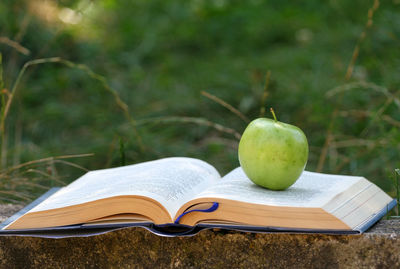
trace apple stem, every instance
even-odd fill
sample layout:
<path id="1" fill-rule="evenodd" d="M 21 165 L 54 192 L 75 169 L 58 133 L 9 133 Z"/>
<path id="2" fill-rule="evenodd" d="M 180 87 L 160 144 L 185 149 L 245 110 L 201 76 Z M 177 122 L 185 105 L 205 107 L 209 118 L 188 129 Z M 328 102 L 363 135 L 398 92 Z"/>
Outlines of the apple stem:
<path id="1" fill-rule="evenodd" d="M 276 116 L 272 107 L 270 109 L 271 114 L 272 114 L 275 121 L 276 123 L 277 121 L 277 120 Z"/>

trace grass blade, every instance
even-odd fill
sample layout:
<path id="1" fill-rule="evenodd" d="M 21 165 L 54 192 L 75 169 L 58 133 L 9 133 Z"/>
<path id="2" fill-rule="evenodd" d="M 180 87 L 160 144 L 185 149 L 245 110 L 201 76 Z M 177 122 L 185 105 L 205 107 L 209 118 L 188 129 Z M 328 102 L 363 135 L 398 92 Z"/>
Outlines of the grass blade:
<path id="1" fill-rule="evenodd" d="M 227 103 L 221 99 L 216 96 L 209 93 L 205 91 L 202 91 L 201 94 L 206 97 L 215 102 L 226 108 L 233 113 L 239 117 L 244 121 L 247 123 L 251 122 L 250 121 L 245 115 L 231 105 Z"/>
<path id="2" fill-rule="evenodd" d="M 203 118 L 191 117 L 158 117 L 156 118 L 152 118 L 138 121 L 138 125 L 147 124 L 151 124 L 176 122 L 183 123 L 192 123 L 196 124 L 210 127 L 215 129 L 220 132 L 232 135 L 238 140 L 240 140 L 241 136 L 241 134 L 236 131 L 236 130 L 208 120 Z"/>

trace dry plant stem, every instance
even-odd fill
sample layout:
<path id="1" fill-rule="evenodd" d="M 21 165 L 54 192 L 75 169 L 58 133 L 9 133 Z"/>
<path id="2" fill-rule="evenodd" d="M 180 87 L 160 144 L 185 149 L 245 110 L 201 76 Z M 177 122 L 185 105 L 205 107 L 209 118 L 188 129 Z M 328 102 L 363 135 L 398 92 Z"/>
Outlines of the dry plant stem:
<path id="1" fill-rule="evenodd" d="M 6 156 L 8 143 L 8 138 L 7 136 L 3 136 L 4 137 L 1 137 L 0 154 L 0 172 L 3 167 L 6 167 L 7 160 Z"/>
<path id="2" fill-rule="evenodd" d="M 32 15 L 28 12 L 26 12 L 23 17 L 20 21 L 20 25 L 18 25 L 18 31 L 14 37 L 13 41 L 17 43 L 22 47 L 23 47 L 20 43 L 23 37 L 27 31 L 29 25 L 31 21 Z M 9 78 L 13 77 L 13 73 L 17 73 L 18 60 L 19 54 L 18 56 L 18 52 L 15 48 L 9 57 L 8 61 L 8 65 L 6 71 L 7 77 Z M 37 58 L 39 57 L 34 57 Z"/>
<path id="3" fill-rule="evenodd" d="M 13 48 L 20 53 L 25 55 L 29 55 L 30 53 L 29 49 L 26 48 L 21 45 L 17 42 L 12 40 L 7 37 L 0 37 L 0 43 L 6 44 L 7 45 Z"/>
<path id="4" fill-rule="evenodd" d="M 29 61 L 26 63 L 24 65 L 20 71 L 14 84 L 12 88 L 4 108 L 0 124 L 0 132 L 3 137 L 4 134 L 4 129 L 5 121 L 7 117 L 9 110 L 16 92 L 16 90 L 24 73 L 29 66 L 34 65 L 46 63 L 50 63 L 59 62 L 60 58 L 56 57 L 57 58 L 51 58 L 41 59 Z"/>
<path id="5" fill-rule="evenodd" d="M 17 177 L 17 181 L 18 181 L 16 185 L 20 186 L 24 185 L 25 186 L 29 186 L 33 187 L 42 186 L 39 188 L 48 189 L 49 189 L 49 186 L 38 183 L 35 182 L 38 181 L 40 182 L 43 178 L 40 174 L 38 177 L 26 177 L 20 178 L 22 177 Z M 64 186 L 67 184 L 61 180 L 55 178 L 50 175 L 49 175 L 48 179 L 52 181 L 50 182 L 57 182 L 59 185 Z M 26 189 L 28 190 L 24 190 L 28 193 L 30 193 L 29 189 Z"/>
<path id="6" fill-rule="evenodd" d="M 22 139 L 22 123 L 20 117 L 17 118 L 15 125 L 14 145 L 15 150 L 13 154 L 13 164 L 14 166 L 19 164 L 20 163 L 21 151 L 22 147 L 21 143 Z"/>
<path id="7" fill-rule="evenodd" d="M 336 167 L 333 171 L 335 172 L 333 173 L 339 173 L 345 165 L 346 165 L 352 161 L 353 160 L 345 156 L 340 156 L 341 161 Z M 355 159 L 356 159 L 366 153 L 365 152 L 361 152 L 357 154 Z M 373 149 L 373 147 L 367 149 L 369 150 L 369 151 Z"/>
<path id="8" fill-rule="evenodd" d="M 83 154 L 69 155 L 57 156 L 44 158 L 27 162 L 20 164 L 16 166 L 11 167 L 3 171 L 6 173 L 9 173 L 16 170 L 20 169 L 24 167 L 40 163 L 49 162 L 53 162 L 57 160 L 60 160 L 74 158 L 87 157 L 95 155 L 93 153 L 89 153 L 87 154 Z"/>
<path id="9" fill-rule="evenodd" d="M 112 94 L 117 105 L 123 112 L 125 116 L 132 126 L 140 148 L 144 152 L 144 147 L 140 136 L 137 130 L 136 126 L 136 122 L 130 114 L 128 105 L 122 101 L 117 92 L 108 85 L 106 79 L 102 76 L 94 72 L 88 67 L 82 64 L 76 64 L 70 61 L 63 59 L 59 57 L 54 57 L 52 58 L 48 58 L 38 59 L 26 62 L 20 71 L 15 82 L 7 100 L 0 116 L 0 133 L 1 139 L 0 141 L 4 141 L 5 133 L 5 122 L 15 95 L 19 84 L 23 75 L 28 67 L 40 64 L 49 63 L 60 63 L 65 65 L 69 67 L 79 69 L 85 72 L 92 78 L 100 82 L 104 88 Z M 4 155 L 1 156 L 4 158 Z"/>
<path id="10" fill-rule="evenodd" d="M 206 97 L 215 102 L 221 105 L 226 108 L 233 113 L 239 117 L 248 124 L 250 121 L 247 117 L 238 110 L 231 105 L 227 103 L 221 99 L 216 96 L 204 91 L 202 91 L 201 94 Z"/>
<path id="11" fill-rule="evenodd" d="M 347 156 L 340 156 L 340 158 L 338 158 L 342 161 L 332 170 L 335 174 L 340 172 L 344 166 L 351 162 L 354 159 L 356 160 L 368 152 L 373 151 L 376 147 L 388 144 L 387 140 L 383 139 L 382 139 L 378 141 L 373 140 L 351 139 L 349 140 L 345 140 L 333 143 L 332 144 L 331 148 L 336 148 L 353 147 L 357 146 L 366 148 L 366 151 L 362 151 L 357 154 L 354 158 L 348 158 Z"/>
<path id="12" fill-rule="evenodd" d="M 59 185 L 64 186 L 66 185 L 66 183 L 58 178 L 53 176 L 54 175 L 48 174 L 43 172 L 43 174 L 44 174 L 48 175 L 46 177 L 53 182 L 53 181 L 58 183 Z M 26 180 L 24 182 L 20 182 L 23 180 L 19 179 L 18 180 L 18 185 L 24 185 L 26 182 L 27 179 L 30 182 L 35 180 L 35 178 L 26 178 Z M 43 177 L 41 174 L 40 177 L 36 178 L 37 179 L 43 179 Z M 47 189 L 50 187 L 41 185 L 42 186 Z"/>
<path id="13" fill-rule="evenodd" d="M 384 121 L 390 124 L 399 128 L 400 128 L 400 121 L 398 121 L 387 115 L 383 115 L 382 118 Z"/>
<path id="14" fill-rule="evenodd" d="M 367 33 L 368 29 L 372 26 L 373 22 L 373 17 L 375 13 L 379 7 L 380 3 L 379 0 L 374 0 L 374 2 L 372 6 L 368 11 L 368 17 L 367 22 L 362 33 L 361 34 L 354 49 L 352 57 L 347 69 L 346 75 L 345 76 L 345 80 L 348 81 L 351 77 L 354 69 L 355 63 L 358 57 L 359 52 L 361 43 L 365 40 Z"/>
<path id="15" fill-rule="evenodd" d="M 362 110 L 350 110 L 346 111 L 341 111 L 339 114 L 340 116 L 345 117 L 352 116 L 365 117 L 369 117 L 373 118 L 378 113 L 374 113 Z M 381 118 L 379 118 L 389 124 L 394 126 L 400 128 L 400 121 L 398 121 L 394 119 L 388 115 L 380 115 Z"/>
<path id="16" fill-rule="evenodd" d="M 109 86 L 105 78 L 102 76 L 98 74 L 93 72 L 90 68 L 85 65 L 81 64 L 76 64 L 72 62 L 62 59 L 60 59 L 60 62 L 70 67 L 76 68 L 84 71 L 92 78 L 99 81 L 107 91 L 109 91 L 113 96 L 116 103 L 124 113 L 125 116 L 127 120 L 128 120 L 132 127 L 138 143 L 140 149 L 143 153 L 145 150 L 145 148 L 140 135 L 138 131 L 136 126 L 136 122 L 131 115 L 129 110 L 129 106 L 123 101 L 121 99 L 117 92 L 112 88 Z"/>
<path id="17" fill-rule="evenodd" d="M 0 169 L 4 167 L 5 167 L 4 161 L 5 159 L 5 150 L 6 146 L 4 142 L 5 142 L 5 123 L 9 110 L 14 98 L 16 91 L 17 87 L 19 84 L 22 77 L 26 70 L 29 66 L 39 64 L 52 62 L 56 62 L 58 58 L 48 58 L 46 59 L 41 59 L 30 61 L 24 64 L 23 68 L 21 69 L 13 86 L 10 93 L 9 93 L 7 101 L 5 102 L 4 109 L 2 106 L 2 109 L 0 117 L 0 136 L 2 144 L 1 147 L 1 165 Z"/>
<path id="18" fill-rule="evenodd" d="M 129 110 L 129 106 L 123 101 L 115 90 L 109 86 L 105 78 L 102 76 L 92 71 L 88 66 L 81 64 L 76 64 L 70 61 L 62 59 L 59 59 L 59 62 L 64 64 L 70 67 L 79 69 L 84 71 L 92 78 L 99 81 L 107 91 L 108 91 L 112 94 L 114 98 L 116 103 L 124 113 L 125 116 L 133 128 L 134 133 L 136 137 L 138 144 L 142 152 L 144 152 L 145 148 L 136 126 L 136 122 L 131 115 Z"/>
<path id="19" fill-rule="evenodd" d="M 82 170 L 86 172 L 90 171 L 86 168 L 77 164 L 67 161 L 63 160 L 54 160 L 54 163 L 60 163 L 68 165 L 72 167 L 74 167 L 78 169 Z"/>
<path id="20" fill-rule="evenodd" d="M 55 161 L 51 161 L 49 165 L 51 176 L 52 174 L 52 180 L 50 182 L 51 187 L 55 186 L 54 185 L 54 181 L 60 181 L 60 179 L 59 174 L 55 165 Z"/>
<path id="21" fill-rule="evenodd" d="M 201 145 L 206 145 L 210 142 L 221 144 L 228 148 L 229 148 L 236 151 L 238 150 L 238 144 L 236 139 L 225 138 L 221 137 L 214 136 L 210 136 L 201 141 Z"/>
<path id="22" fill-rule="evenodd" d="M 44 190 L 48 190 L 49 188 L 45 186 L 38 184 L 30 182 L 25 182 L 21 183 L 21 185 L 30 186 L 30 187 L 39 188 Z M 63 185 L 65 186 L 65 182 Z"/>
<path id="23" fill-rule="evenodd" d="M 10 198 L 0 197 L 0 200 L 6 203 L 17 204 L 21 204 L 21 201 L 19 200 L 12 199 Z"/>
<path id="24" fill-rule="evenodd" d="M 21 184 L 29 187 L 38 188 L 46 191 L 46 190 L 50 189 L 48 187 L 40 185 L 41 184 L 38 184 L 30 182 L 25 182 Z M 65 184 L 64 185 L 65 187 Z"/>
<path id="25" fill-rule="evenodd" d="M 24 200 L 28 201 L 32 200 L 33 197 L 26 194 L 14 192 L 12 191 L 1 191 L 0 189 L 0 194 L 2 194 L 11 195 Z"/>
<path id="26" fill-rule="evenodd" d="M 22 175 L 20 176 L 27 174 L 36 174 L 40 175 L 41 178 L 51 178 L 51 175 L 47 173 L 37 169 L 30 168 L 25 171 L 22 172 L 18 175 Z M 63 183 L 64 185 L 66 184 L 64 183 Z"/>
<path id="27" fill-rule="evenodd" d="M 356 147 L 373 147 L 385 145 L 388 143 L 386 139 L 375 140 L 359 139 L 347 139 L 349 140 L 336 141 L 332 143 L 331 147 L 336 148 Z"/>
<path id="28" fill-rule="evenodd" d="M 356 89 L 360 87 L 374 91 L 382 94 L 386 96 L 385 97 L 389 99 L 393 99 L 394 104 L 399 108 L 400 108 L 400 100 L 397 96 L 393 94 L 386 88 L 375 84 L 370 82 L 355 82 L 351 83 L 348 83 L 334 88 L 326 93 L 326 97 L 332 97 L 335 95 L 339 95 L 339 98 L 343 92 L 352 90 Z"/>
<path id="29" fill-rule="evenodd" d="M 192 123 L 205 126 L 211 127 L 217 130 L 218 131 L 232 135 L 238 140 L 240 140 L 241 136 L 242 135 L 235 130 L 231 128 L 229 128 L 217 123 L 215 123 L 203 118 L 189 117 L 157 117 L 159 118 L 154 118 L 138 121 L 138 125 L 144 124 L 157 123 L 179 122 L 180 123 Z"/>
<path id="30" fill-rule="evenodd" d="M 264 87 L 263 94 L 261 99 L 260 112 L 259 117 L 264 117 L 265 113 L 265 102 L 268 95 L 268 91 L 270 79 L 271 73 L 270 71 L 267 71 L 266 75 L 266 79 Z"/>
<path id="31" fill-rule="evenodd" d="M 397 127 L 400 127 L 400 122 L 394 119 L 387 115 L 382 115 L 386 108 L 393 103 L 400 109 L 400 99 L 396 95 L 391 93 L 387 88 L 377 85 L 373 83 L 359 82 L 354 83 L 349 83 L 335 88 L 327 92 L 326 95 L 327 97 L 331 97 L 335 95 L 361 87 L 383 94 L 387 99 L 382 107 L 374 114 L 369 112 L 356 110 L 352 110 L 347 113 L 343 112 L 339 112 L 339 115 L 344 116 L 348 115 L 350 113 L 356 113 L 360 115 L 371 117 L 370 123 L 362 132 L 361 130 L 360 136 L 364 136 L 368 131 L 371 127 L 372 123 L 379 119 L 380 119 L 388 123 Z"/>
<path id="32" fill-rule="evenodd" d="M 383 106 L 379 108 L 379 110 L 375 113 L 373 114 L 371 119 L 368 125 L 361 131 L 360 136 L 362 137 L 366 135 L 370 129 L 373 123 L 375 123 L 375 121 L 381 118 L 381 116 L 383 113 L 393 101 L 394 100 L 390 98 L 388 99 L 387 99 Z"/>
<path id="33" fill-rule="evenodd" d="M 374 0 L 372 7 L 368 11 L 368 18 L 363 31 L 360 35 L 353 51 L 352 57 L 346 71 L 345 77 L 345 81 L 347 81 L 351 78 L 354 68 L 356 61 L 358 57 L 361 44 L 366 38 L 367 32 L 373 23 L 373 17 L 380 5 L 379 0 Z M 321 152 L 316 171 L 320 173 L 323 169 L 324 165 L 327 155 L 328 150 L 331 144 L 333 139 L 333 135 L 332 135 L 334 124 L 336 120 L 338 113 L 338 109 L 339 111 L 338 105 L 336 105 L 333 112 L 331 116 L 330 122 L 327 133 L 325 142 Z M 337 104 L 340 104 L 343 96 L 343 94 L 338 97 L 339 100 Z"/>
<path id="34" fill-rule="evenodd" d="M 16 42 L 21 42 L 21 41 L 25 35 L 28 29 L 28 27 L 30 23 L 32 18 L 32 14 L 28 13 L 26 13 L 21 21 L 19 28 L 19 30 L 15 36 L 14 39 Z"/>
<path id="35" fill-rule="evenodd" d="M 106 161 L 104 167 L 110 167 L 112 163 L 112 155 L 116 147 L 117 141 L 118 141 L 118 137 L 116 136 L 114 136 L 110 144 L 109 145 L 106 157 Z"/>

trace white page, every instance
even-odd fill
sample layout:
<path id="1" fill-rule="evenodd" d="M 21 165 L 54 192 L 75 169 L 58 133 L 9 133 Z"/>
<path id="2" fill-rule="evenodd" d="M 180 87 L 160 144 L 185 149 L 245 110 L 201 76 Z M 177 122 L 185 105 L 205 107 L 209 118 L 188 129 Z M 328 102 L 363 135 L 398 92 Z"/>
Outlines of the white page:
<path id="1" fill-rule="evenodd" d="M 110 197 L 124 195 L 140 195 L 152 198 L 159 202 L 174 216 L 181 205 L 191 199 L 194 195 L 202 190 L 207 186 L 214 184 L 214 181 L 220 180 L 220 176 L 215 168 L 203 161 L 196 159 L 181 157 L 174 157 L 116 168 L 106 169 L 89 172 L 53 195 L 33 209 L 29 212 L 41 211 L 84 203 Z"/>
<path id="2" fill-rule="evenodd" d="M 329 175 L 304 171 L 295 184 L 283 191 L 274 191 L 263 188 L 256 185 L 248 179 L 243 170 L 239 167 L 228 174 L 215 184 L 197 195 L 196 198 L 209 197 L 222 198 L 264 205 L 299 207 L 321 207 L 329 201 L 339 193 L 347 189 L 351 186 L 359 181 L 361 177 Z"/>

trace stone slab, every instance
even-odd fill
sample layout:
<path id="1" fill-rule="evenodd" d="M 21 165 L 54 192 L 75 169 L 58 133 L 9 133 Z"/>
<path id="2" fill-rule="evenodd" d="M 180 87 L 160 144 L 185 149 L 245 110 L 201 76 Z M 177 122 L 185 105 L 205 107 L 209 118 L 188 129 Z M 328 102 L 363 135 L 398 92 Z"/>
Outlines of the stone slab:
<path id="1" fill-rule="evenodd" d="M 49 239 L 28 237 L 0 236 L 0 268 L 182 268 L 400 268 L 400 220 L 381 220 L 378 224 L 362 235 L 330 235 L 308 234 L 259 234 L 217 230 L 206 230 L 192 237 L 178 237 L 168 238 L 155 235 L 142 228 L 128 228 L 92 237 L 82 238 Z M 0 219 L 4 219 L 20 209 L 19 205 L 0 205 Z"/>

